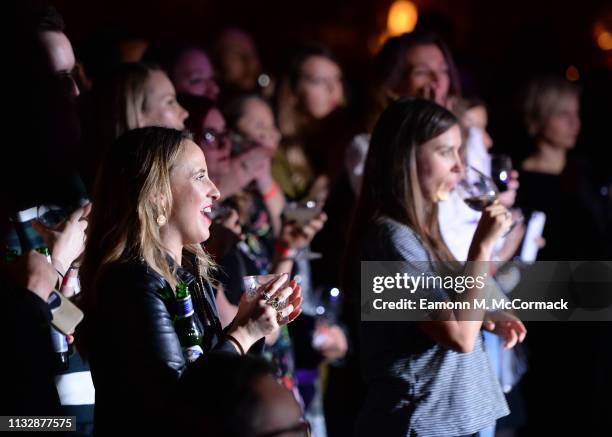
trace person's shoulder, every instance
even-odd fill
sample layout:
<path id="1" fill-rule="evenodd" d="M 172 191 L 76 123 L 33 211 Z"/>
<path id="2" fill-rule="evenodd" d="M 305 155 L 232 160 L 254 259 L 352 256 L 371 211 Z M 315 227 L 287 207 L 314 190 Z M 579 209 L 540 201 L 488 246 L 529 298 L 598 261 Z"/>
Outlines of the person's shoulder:
<path id="1" fill-rule="evenodd" d="M 147 292 L 158 293 L 162 290 L 166 289 L 169 285 L 165 279 L 159 273 L 154 270 L 143 260 L 129 260 L 127 261 L 115 262 L 108 266 L 101 280 L 105 287 L 119 288 L 126 291 L 130 289 Z"/>
<path id="2" fill-rule="evenodd" d="M 420 240 L 415 231 L 408 225 L 386 216 L 384 216 L 377 219 L 375 223 L 375 228 L 377 228 L 379 233 L 386 235 L 395 240 L 421 245 Z"/>
<path id="3" fill-rule="evenodd" d="M 416 260 L 421 261 L 425 261 L 429 259 L 425 247 L 416 232 L 409 226 L 389 217 L 384 216 L 377 219 L 368 229 L 365 240 L 366 245 L 374 245 L 381 249 L 384 254 L 388 257 L 397 258 L 401 260 L 411 261 Z"/>

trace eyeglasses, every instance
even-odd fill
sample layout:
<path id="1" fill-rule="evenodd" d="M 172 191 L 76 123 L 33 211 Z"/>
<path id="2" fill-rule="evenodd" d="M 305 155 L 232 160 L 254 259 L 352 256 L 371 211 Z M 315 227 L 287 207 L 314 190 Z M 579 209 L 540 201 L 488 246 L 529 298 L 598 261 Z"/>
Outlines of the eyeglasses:
<path id="1" fill-rule="evenodd" d="M 204 148 L 219 149 L 225 147 L 228 136 L 228 132 L 226 131 L 220 132 L 212 128 L 208 128 L 203 130 L 200 141 L 200 143 Z"/>
<path id="2" fill-rule="evenodd" d="M 291 433 L 295 433 L 295 436 L 306 437 L 311 437 L 311 427 L 309 422 L 305 419 L 301 418 L 299 422 L 293 426 L 257 435 L 257 437 L 278 437 L 287 434 Z"/>
<path id="3" fill-rule="evenodd" d="M 78 96 L 79 86 L 79 69 L 75 66 L 72 70 L 68 71 L 66 70 L 55 73 L 55 79 L 57 82 L 60 90 L 67 95 L 73 95 L 76 93 Z"/>

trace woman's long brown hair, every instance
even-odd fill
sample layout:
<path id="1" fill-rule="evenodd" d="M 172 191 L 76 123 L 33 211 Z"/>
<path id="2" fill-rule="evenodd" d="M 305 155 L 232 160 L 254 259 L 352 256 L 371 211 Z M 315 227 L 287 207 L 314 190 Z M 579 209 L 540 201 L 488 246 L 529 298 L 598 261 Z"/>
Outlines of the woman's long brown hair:
<path id="1" fill-rule="evenodd" d="M 412 228 L 422 241 L 435 261 L 454 261 L 454 257 L 442 239 L 437 218 L 437 205 L 424 197 L 419 182 L 416 156 L 418 147 L 449 130 L 453 126 L 458 125 L 458 120 L 451 112 L 433 102 L 421 99 L 401 98 L 393 103 L 383 112 L 374 129 L 365 166 L 362 189 L 351 227 L 349 242 L 346 254 L 350 256 L 360 253 L 361 240 L 367 229 L 381 217 L 389 217 Z M 349 259 L 345 259 L 344 283 L 350 287 L 351 269 L 356 264 Z"/>

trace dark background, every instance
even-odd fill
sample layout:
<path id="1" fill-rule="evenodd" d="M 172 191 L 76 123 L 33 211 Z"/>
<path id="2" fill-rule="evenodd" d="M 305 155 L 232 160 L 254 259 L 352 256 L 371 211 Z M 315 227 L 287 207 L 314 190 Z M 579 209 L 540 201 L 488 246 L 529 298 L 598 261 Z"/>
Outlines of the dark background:
<path id="1" fill-rule="evenodd" d="M 607 125 L 612 118 L 611 96 L 612 50 L 604 51 L 597 46 L 593 28 L 598 21 L 612 31 L 612 3 L 608 0 L 593 0 L 562 2 L 551 0 L 518 0 L 512 1 L 470 0 L 451 1 L 431 0 L 415 0 L 419 13 L 419 26 L 434 28 L 446 37 L 459 65 L 466 94 L 482 96 L 490 106 L 490 130 L 498 149 L 510 152 L 518 158 L 528 150 L 525 140 L 520 134 L 520 120 L 516 106 L 516 97 L 525 80 L 537 74 L 550 73 L 564 75 L 570 65 L 576 66 L 580 75 L 579 83 L 583 88 L 583 131 L 578 143 L 578 151 L 587 155 L 597 164 L 612 157 L 612 143 Z M 53 3 L 64 16 L 68 34 L 77 50 L 98 31 L 105 29 L 120 29 L 154 42 L 159 41 L 188 40 L 199 43 L 207 49 L 220 30 L 229 26 L 243 27 L 255 37 L 265 68 L 273 72 L 282 56 L 294 43 L 305 40 L 318 40 L 331 47 L 342 62 L 354 103 L 360 104 L 360 91 L 364 88 L 363 77 L 373 53 L 373 43 L 385 28 L 388 9 L 393 0 L 310 0 L 306 1 L 274 0 L 259 1 L 211 0 L 86 1 L 58 0 Z"/>

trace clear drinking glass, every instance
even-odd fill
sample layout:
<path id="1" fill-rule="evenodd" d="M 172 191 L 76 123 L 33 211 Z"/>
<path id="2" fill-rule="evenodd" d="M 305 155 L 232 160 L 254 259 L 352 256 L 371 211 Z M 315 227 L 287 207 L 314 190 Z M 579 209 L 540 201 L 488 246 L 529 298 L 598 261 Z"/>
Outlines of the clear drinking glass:
<path id="1" fill-rule="evenodd" d="M 458 194 L 469 207 L 477 211 L 481 212 L 487 207 L 498 201 L 499 191 L 493 179 L 471 166 L 467 166 L 465 176 L 458 184 L 456 188 Z M 513 221 L 508 231 L 502 237 L 506 237 L 523 219 L 522 215 Z"/>
<path id="2" fill-rule="evenodd" d="M 288 202 L 283 211 L 284 216 L 287 221 L 295 221 L 299 226 L 303 226 L 318 215 L 321 211 L 321 206 L 318 202 L 311 200 L 304 202 Z"/>
<path id="3" fill-rule="evenodd" d="M 288 202 L 285 206 L 283 213 L 285 220 L 290 222 L 293 221 L 300 227 L 304 226 L 322 212 L 322 204 L 313 200 L 309 200 L 304 202 Z M 300 250 L 296 256 L 296 259 L 302 259 L 313 260 L 322 258 L 322 254 L 310 251 L 307 247 L 307 249 Z"/>
<path id="4" fill-rule="evenodd" d="M 483 173 L 471 166 L 467 166 L 465 172 L 465 176 L 456 186 L 457 193 L 468 206 L 473 209 L 480 212 L 497 201 L 499 192 L 493 180 Z"/>
<path id="5" fill-rule="evenodd" d="M 248 299 L 251 300 L 255 298 L 257 294 L 257 290 L 262 286 L 267 285 L 284 274 L 266 274 L 264 275 L 252 275 L 243 277 L 243 287 Z M 288 286 L 288 280 L 289 276 L 287 275 L 287 280 L 278 288 L 281 289 Z M 279 302 L 279 305 L 283 303 L 284 302 Z M 281 307 L 276 309 L 282 309 Z"/>

